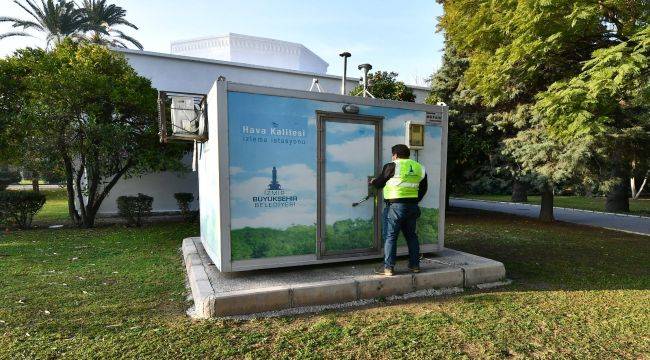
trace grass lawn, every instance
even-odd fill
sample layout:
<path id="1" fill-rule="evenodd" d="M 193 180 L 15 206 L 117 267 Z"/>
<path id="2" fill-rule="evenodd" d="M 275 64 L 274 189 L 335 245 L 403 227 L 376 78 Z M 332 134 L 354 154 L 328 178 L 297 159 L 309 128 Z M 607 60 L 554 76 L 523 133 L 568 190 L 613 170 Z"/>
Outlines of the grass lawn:
<path id="1" fill-rule="evenodd" d="M 554 196 L 554 206 L 561 207 L 588 210 L 605 212 L 605 197 L 566 196 Z M 635 215 L 650 216 L 650 199 L 644 198 L 645 199 L 630 200 L 630 213 Z M 511 202 L 511 195 L 468 195 L 458 196 L 462 198 Z M 540 204 L 541 200 L 541 196 L 528 196 L 529 204 Z"/>
<path id="2" fill-rule="evenodd" d="M 357 309 L 303 316 L 243 321 L 226 320 L 192 321 L 185 316 L 187 306 L 183 269 L 178 248 L 183 237 L 199 233 L 197 226 L 169 223 L 150 225 L 141 230 L 113 226 L 89 230 L 72 229 L 19 231 L 3 235 L 0 244 L 0 358 L 153 358 L 373 358 L 461 358 L 494 357 L 582 358 L 644 358 L 650 351 L 650 238 L 629 234 L 565 224 L 546 225 L 531 219 L 466 211 L 448 215 L 448 246 L 503 261 L 514 284 L 494 291 L 473 292 L 442 298 L 427 298 Z"/>
<path id="3" fill-rule="evenodd" d="M 46 202 L 42 209 L 38 212 L 34 218 L 34 223 L 67 223 L 69 220 L 68 214 L 67 193 L 65 188 L 60 188 L 56 189 L 41 189 L 41 191 L 46 197 Z"/>

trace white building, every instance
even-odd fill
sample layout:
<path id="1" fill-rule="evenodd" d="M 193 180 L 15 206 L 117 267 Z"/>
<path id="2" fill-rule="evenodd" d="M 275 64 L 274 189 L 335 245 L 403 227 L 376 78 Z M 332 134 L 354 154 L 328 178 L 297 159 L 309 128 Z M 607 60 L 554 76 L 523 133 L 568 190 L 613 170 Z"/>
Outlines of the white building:
<path id="1" fill-rule="evenodd" d="M 241 63 L 292 70 L 321 74 L 326 74 L 329 64 L 303 45 L 301 44 L 265 38 L 230 33 L 226 35 L 171 42 L 171 54 Z"/>
<path id="2" fill-rule="evenodd" d="M 130 64 L 140 75 L 150 79 L 154 88 L 163 91 L 168 91 L 206 94 L 218 76 L 223 76 L 229 81 L 240 83 L 298 90 L 309 90 L 314 79 L 318 79 L 323 92 L 340 93 L 341 83 L 341 76 L 325 74 L 328 64 L 303 45 L 276 40 L 233 34 L 224 36 L 175 42 L 171 43 L 174 54 L 168 54 L 117 48 L 113 49 L 126 56 Z M 104 215 L 117 213 L 116 198 L 122 195 L 146 194 L 154 197 L 154 212 L 171 212 L 179 210 L 172 194 L 179 192 L 192 192 L 198 200 L 198 179 L 196 173 L 191 172 L 180 174 L 169 172 L 147 174 L 140 177 L 120 180 L 103 202 L 99 212 Z M 346 87 L 348 91 L 358 85 L 360 73 L 357 73 L 356 63 L 350 62 L 348 73 L 358 75 L 346 78 Z M 429 89 L 424 87 L 411 86 L 418 102 L 422 103 L 428 95 Z M 186 157 L 187 164 L 191 164 L 191 154 Z"/>

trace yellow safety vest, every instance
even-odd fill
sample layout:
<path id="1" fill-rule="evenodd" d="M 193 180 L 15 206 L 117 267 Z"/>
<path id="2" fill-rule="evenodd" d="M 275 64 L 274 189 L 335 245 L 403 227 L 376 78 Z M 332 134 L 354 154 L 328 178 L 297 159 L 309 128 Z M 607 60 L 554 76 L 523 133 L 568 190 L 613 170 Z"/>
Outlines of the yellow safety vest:
<path id="1" fill-rule="evenodd" d="M 392 178 L 387 181 L 384 187 L 383 192 L 384 199 L 417 198 L 420 181 L 424 179 L 425 175 L 425 168 L 419 162 L 409 159 L 397 159 L 393 161 L 395 165 L 395 172 Z"/>

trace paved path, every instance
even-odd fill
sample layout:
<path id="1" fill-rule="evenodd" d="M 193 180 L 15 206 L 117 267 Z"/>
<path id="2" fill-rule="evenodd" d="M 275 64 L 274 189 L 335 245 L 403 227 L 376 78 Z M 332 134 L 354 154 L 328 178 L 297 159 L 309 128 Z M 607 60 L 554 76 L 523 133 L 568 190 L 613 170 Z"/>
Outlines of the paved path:
<path id="1" fill-rule="evenodd" d="M 21 185 L 13 184 L 15 185 L 9 185 L 7 189 L 10 190 L 32 190 L 33 188 L 31 184 L 27 184 Z M 42 184 L 38 187 L 42 190 L 46 190 L 65 189 L 62 186 L 53 184 Z"/>
<path id="2" fill-rule="evenodd" d="M 554 212 L 555 220 L 593 226 L 636 233 L 650 236 L 650 217 L 606 213 L 555 207 Z M 451 198 L 450 205 L 456 207 L 476 209 L 490 211 L 507 213 L 534 218 L 538 217 L 540 206 L 536 205 L 515 203 Z"/>

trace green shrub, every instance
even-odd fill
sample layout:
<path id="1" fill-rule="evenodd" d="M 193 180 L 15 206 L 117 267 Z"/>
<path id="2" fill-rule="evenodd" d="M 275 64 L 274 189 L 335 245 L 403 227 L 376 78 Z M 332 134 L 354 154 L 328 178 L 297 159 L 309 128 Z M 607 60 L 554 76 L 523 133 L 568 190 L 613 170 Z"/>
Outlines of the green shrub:
<path id="1" fill-rule="evenodd" d="M 140 193 L 136 196 L 120 196 L 117 200 L 117 204 L 120 216 L 126 220 L 128 225 L 140 227 L 143 223 L 143 218 L 150 216 L 152 209 L 153 197 L 151 197 Z"/>
<path id="2" fill-rule="evenodd" d="M 9 226 L 9 220 L 8 215 L 6 211 L 4 211 L 4 208 L 0 207 L 0 232 L 3 230 L 7 229 Z"/>
<path id="3" fill-rule="evenodd" d="M 187 221 L 194 221 L 198 212 L 190 210 L 190 205 L 195 199 L 193 193 L 174 193 L 174 197 L 176 200 L 181 213 Z"/>
<path id="4" fill-rule="evenodd" d="M 2 191 L 6 189 L 10 184 L 17 183 L 21 180 L 21 176 L 18 172 L 5 170 L 0 170 L 0 191 Z"/>
<path id="5" fill-rule="evenodd" d="M 511 194 L 512 188 L 512 181 L 508 180 L 500 179 L 502 178 L 484 176 L 474 181 L 472 181 L 467 184 L 468 186 L 469 193 L 478 195 L 483 194 Z"/>
<path id="6" fill-rule="evenodd" d="M 35 214 L 42 208 L 46 201 L 46 198 L 44 194 L 31 191 L 0 191 L 0 217 L 7 221 L 13 220 L 21 229 L 27 229 L 31 227 L 32 221 Z"/>

